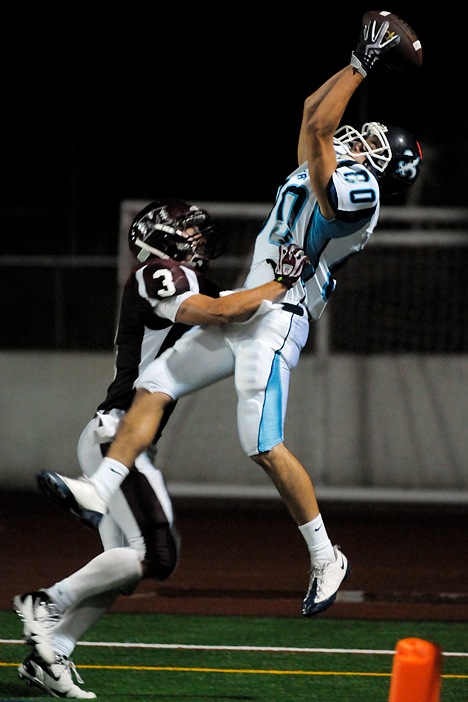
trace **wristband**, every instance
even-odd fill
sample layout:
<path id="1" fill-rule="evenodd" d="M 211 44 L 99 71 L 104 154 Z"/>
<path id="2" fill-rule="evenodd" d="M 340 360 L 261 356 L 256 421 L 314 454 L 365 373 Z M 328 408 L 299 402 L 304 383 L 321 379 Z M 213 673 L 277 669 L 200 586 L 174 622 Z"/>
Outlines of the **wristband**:
<path id="1" fill-rule="evenodd" d="M 362 63 L 353 51 L 351 55 L 350 65 L 360 73 L 365 79 L 367 76 L 367 72 L 364 67 Z"/>

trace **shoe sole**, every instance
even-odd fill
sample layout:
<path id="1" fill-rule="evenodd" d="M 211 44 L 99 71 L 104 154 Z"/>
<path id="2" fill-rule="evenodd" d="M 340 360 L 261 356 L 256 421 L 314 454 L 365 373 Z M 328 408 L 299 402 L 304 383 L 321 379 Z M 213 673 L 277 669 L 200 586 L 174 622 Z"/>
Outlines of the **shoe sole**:
<path id="1" fill-rule="evenodd" d="M 72 492 L 65 482 L 55 473 L 47 471 L 41 471 L 36 477 L 39 488 L 48 499 L 53 503 L 69 511 L 85 526 L 92 529 L 96 529 L 99 525 L 103 515 L 99 512 L 84 509 L 79 506 Z"/>
<path id="2" fill-rule="evenodd" d="M 317 604 L 312 607 L 308 608 L 307 612 L 302 611 L 302 615 L 307 618 L 310 618 L 328 609 L 335 602 L 337 595 L 338 589 L 332 596 L 325 600 Z M 346 572 L 340 584 L 344 582 L 348 578 L 352 571 L 352 567 L 348 561 Z"/>
<path id="3" fill-rule="evenodd" d="M 44 692 L 56 697 L 58 696 L 44 685 L 35 677 L 29 674 L 25 668 L 21 665 L 18 669 L 18 675 L 21 680 L 26 680 L 28 686 L 37 688 Z"/>

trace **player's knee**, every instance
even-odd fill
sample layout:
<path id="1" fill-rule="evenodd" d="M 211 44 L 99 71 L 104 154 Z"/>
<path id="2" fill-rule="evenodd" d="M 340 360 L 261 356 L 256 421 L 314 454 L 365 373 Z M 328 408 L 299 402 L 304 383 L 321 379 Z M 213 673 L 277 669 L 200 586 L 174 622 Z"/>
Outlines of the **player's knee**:
<path id="1" fill-rule="evenodd" d="M 253 455 L 250 455 L 250 457 L 257 465 L 261 466 L 264 470 L 268 471 L 276 466 L 282 452 L 285 448 L 283 442 L 278 442 L 280 443 L 275 444 L 271 449 L 259 452 Z"/>
<path id="2" fill-rule="evenodd" d="M 256 464 L 265 470 L 267 470 L 270 465 L 270 450 L 265 452 L 259 453 L 250 457 Z"/>
<path id="3" fill-rule="evenodd" d="M 249 456 L 252 461 L 258 465 L 262 466 L 263 464 L 264 458 L 264 454 L 261 454 L 257 453 L 257 454 Z"/>

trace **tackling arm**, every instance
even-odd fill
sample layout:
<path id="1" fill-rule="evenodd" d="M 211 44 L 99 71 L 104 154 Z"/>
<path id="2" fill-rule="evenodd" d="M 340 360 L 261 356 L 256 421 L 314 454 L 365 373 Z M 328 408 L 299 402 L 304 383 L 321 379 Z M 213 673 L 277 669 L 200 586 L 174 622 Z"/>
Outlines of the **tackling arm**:
<path id="1" fill-rule="evenodd" d="M 283 298 L 287 288 L 281 283 L 274 280 L 256 288 L 236 292 L 217 298 L 212 298 L 199 294 L 188 297 L 180 306 L 176 316 L 176 322 L 192 325 L 203 324 L 221 325 L 227 323 L 245 321 L 257 310 L 263 300 L 269 300 L 273 302 L 278 302 Z"/>
<path id="2" fill-rule="evenodd" d="M 295 285 L 300 278 L 304 267 L 309 261 L 304 251 L 297 246 L 293 245 L 281 245 L 279 248 L 277 261 L 269 261 L 273 268 L 274 280 L 257 287 L 232 293 L 218 298 L 213 298 L 199 294 L 193 295 L 187 298 L 181 303 L 176 316 L 176 322 L 184 323 L 189 325 L 204 324 L 222 325 L 231 322 L 238 322 L 247 320 L 258 308 L 264 300 L 275 302 L 279 301 L 283 298 L 286 291 Z"/>

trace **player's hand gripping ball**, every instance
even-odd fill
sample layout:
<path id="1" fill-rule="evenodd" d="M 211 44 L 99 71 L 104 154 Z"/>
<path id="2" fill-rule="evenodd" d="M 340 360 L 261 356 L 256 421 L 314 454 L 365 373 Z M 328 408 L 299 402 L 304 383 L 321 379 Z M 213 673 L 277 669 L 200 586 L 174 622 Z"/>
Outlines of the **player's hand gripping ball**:
<path id="1" fill-rule="evenodd" d="M 423 56 L 421 43 L 418 37 L 412 28 L 407 22 L 391 12 L 385 11 L 367 11 L 362 19 L 362 28 L 374 21 L 380 26 L 386 20 L 389 25 L 386 34 L 387 40 L 398 33 L 401 40 L 382 56 L 381 60 L 384 65 L 391 70 L 404 71 L 410 71 L 421 67 Z"/>

